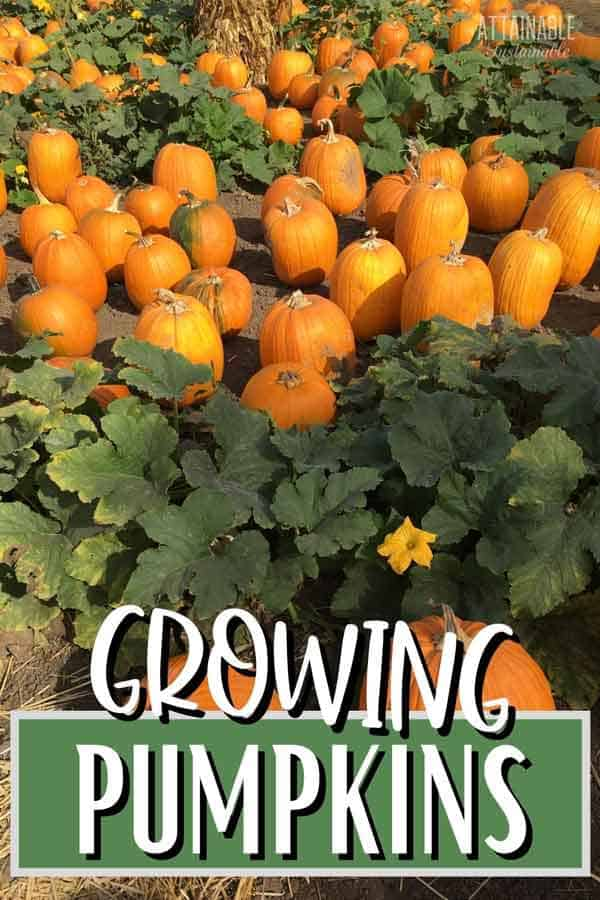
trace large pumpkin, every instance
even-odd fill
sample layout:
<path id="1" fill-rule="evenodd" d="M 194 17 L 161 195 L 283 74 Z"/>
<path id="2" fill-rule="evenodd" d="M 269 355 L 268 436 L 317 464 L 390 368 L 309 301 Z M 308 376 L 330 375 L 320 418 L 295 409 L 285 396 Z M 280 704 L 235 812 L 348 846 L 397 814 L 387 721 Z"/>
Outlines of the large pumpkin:
<path id="1" fill-rule="evenodd" d="M 237 237 L 233 221 L 225 209 L 216 203 L 206 200 L 200 200 L 186 191 L 186 204 L 178 207 L 171 218 L 169 229 L 172 237 L 182 245 L 194 266 L 200 268 L 206 266 L 228 266 L 234 254 Z"/>
<path id="2" fill-rule="evenodd" d="M 576 167 L 590 168 L 600 170 L 600 127 L 595 127 L 589 129 L 580 140 L 576 150 L 575 163 Z"/>
<path id="3" fill-rule="evenodd" d="M 268 70 L 268 84 L 269 92 L 275 100 L 282 100 L 288 93 L 292 79 L 296 76 L 312 72 L 313 65 L 310 56 L 303 51 L 285 50 L 277 50 L 271 60 Z"/>
<path id="4" fill-rule="evenodd" d="M 194 270 L 175 285 L 174 291 L 181 294 L 193 296 L 206 306 L 213 318 L 222 337 L 228 337 L 236 334 L 246 328 L 250 321 L 252 313 L 252 285 L 244 274 L 234 269 L 226 267 L 208 267 L 198 270 Z"/>
<path id="5" fill-rule="evenodd" d="M 466 239 L 469 225 L 468 210 L 461 191 L 440 181 L 435 181 L 428 184 L 418 182 L 412 185 L 399 206 L 395 226 L 394 242 L 400 251 L 410 272 L 421 262 L 428 257 L 446 253 L 454 241 L 461 247 Z"/>
<path id="6" fill-rule="evenodd" d="M 344 37 L 333 36 L 331 37 L 326 37 L 319 43 L 316 60 L 316 69 L 317 73 L 322 74 L 333 67 L 343 64 L 353 47 L 352 40 Z"/>
<path id="7" fill-rule="evenodd" d="M 500 134 L 493 134 L 479 137 L 472 142 L 469 153 L 469 161 L 471 165 L 478 162 L 485 157 L 492 155 L 497 152 L 495 146 L 496 142 L 503 136 Z"/>
<path id="8" fill-rule="evenodd" d="M 212 76 L 219 61 L 224 58 L 224 54 L 213 50 L 204 52 L 196 59 L 195 66 L 196 70 Z"/>
<path id="9" fill-rule="evenodd" d="M 410 273 L 403 290 L 401 305 L 401 324 L 402 332 L 410 331 L 414 326 L 435 316 L 440 316 L 474 329 L 479 324 L 490 325 L 494 314 L 494 287 L 491 274 L 485 263 L 477 257 L 462 255 L 453 248 L 447 256 L 431 256 L 425 259 Z"/>
<path id="10" fill-rule="evenodd" d="M 87 356 L 94 350 L 97 338 L 97 324 L 96 317 L 88 302 L 68 288 L 61 286 L 47 286 L 34 293 L 21 297 L 14 309 L 12 323 L 15 331 L 23 340 L 44 336 L 45 331 L 54 333 L 45 338 L 56 354 L 63 356 Z"/>
<path id="11" fill-rule="evenodd" d="M 190 363 L 211 365 L 213 374 L 211 380 L 207 382 L 191 385 L 186 388 L 180 401 L 185 406 L 200 402 L 208 397 L 214 392 L 217 382 L 222 378 L 224 367 L 224 357 L 222 341 L 211 315 L 205 307 L 192 298 L 165 290 L 160 290 L 156 301 L 142 309 L 133 336 L 161 348 L 174 350 L 187 358 Z"/>
<path id="12" fill-rule="evenodd" d="M 527 230 L 537 231 L 543 228 L 548 229 L 548 238 L 558 244 L 563 254 L 563 266 L 560 285 L 571 286 L 579 284 L 588 274 L 595 260 L 600 242 L 600 172 L 596 170 L 573 169 L 562 171 L 543 184 L 528 209 L 523 220 L 522 227 Z"/>
<path id="13" fill-rule="evenodd" d="M 54 231 L 60 231 L 66 233 L 74 233 L 77 229 L 77 223 L 73 215 L 67 207 L 58 203 L 50 203 L 37 189 L 36 192 L 39 203 L 28 207 L 21 213 L 19 220 L 19 240 L 22 248 L 28 256 L 32 258 L 39 242 Z"/>
<path id="14" fill-rule="evenodd" d="M 402 293 L 406 279 L 406 266 L 400 252 L 392 243 L 377 236 L 377 231 L 368 231 L 364 239 L 350 243 L 339 256 L 330 275 L 330 299 L 338 305 L 348 318 L 356 337 L 361 340 L 369 340 L 381 334 L 388 334 L 399 330 Z"/>
<path id="15" fill-rule="evenodd" d="M 66 234 L 57 230 L 39 242 L 33 257 L 33 273 L 41 286 L 54 285 L 61 285 L 71 289 L 86 301 L 94 311 L 100 308 L 106 299 L 108 288 L 106 276 L 97 256 L 87 242 L 79 234 Z"/>
<path id="16" fill-rule="evenodd" d="M 120 195 L 117 195 L 111 205 L 105 209 L 94 209 L 87 213 L 82 220 L 79 227 L 79 232 L 92 248 L 96 254 L 110 282 L 123 281 L 123 268 L 128 249 L 141 233 L 139 223 L 131 214 L 119 209 Z"/>
<path id="17" fill-rule="evenodd" d="M 274 180 L 264 195 L 261 208 L 261 219 L 263 223 L 269 210 L 281 203 L 287 197 L 293 202 L 309 198 L 323 201 L 323 191 L 319 184 L 313 179 L 300 177 L 293 175 L 283 175 Z"/>
<path id="18" fill-rule="evenodd" d="M 412 183 L 412 178 L 399 174 L 388 174 L 379 179 L 372 188 L 367 200 L 366 211 L 366 220 L 369 227 L 376 230 L 383 238 L 393 241 L 394 237 L 396 217 L 400 205 Z"/>
<path id="19" fill-rule="evenodd" d="M 212 77 L 212 82 L 215 87 L 226 87 L 232 90 L 237 90 L 245 86 L 248 80 L 249 72 L 247 67 L 241 57 L 235 56 L 227 56 L 218 61 L 215 67 Z"/>
<path id="20" fill-rule="evenodd" d="M 475 37 L 481 33 L 484 23 L 484 19 L 478 12 L 471 16 L 463 18 L 453 23 L 450 28 L 448 40 L 448 47 L 451 52 L 457 51 L 471 44 Z M 477 46 L 481 45 L 480 41 Z"/>
<path id="21" fill-rule="evenodd" d="M 158 289 L 170 289 L 192 270 L 187 254 L 179 244 L 164 235 L 146 235 L 137 239 L 128 249 L 124 264 L 124 281 L 127 294 L 133 304 L 140 309 L 155 301 Z"/>
<path id="22" fill-rule="evenodd" d="M 485 157 L 470 168 L 465 177 L 462 189 L 469 213 L 470 227 L 476 230 L 487 233 L 496 233 L 508 231 L 516 227 L 523 216 L 529 197 L 529 179 L 524 166 L 510 157 L 501 153 L 496 155 Z"/>
<path id="23" fill-rule="evenodd" d="M 167 189 L 158 185 L 141 185 L 134 186 L 127 194 L 124 205 L 125 210 L 137 219 L 143 234 L 161 234 L 168 235 L 170 220 L 177 206 L 177 201 Z"/>
<path id="24" fill-rule="evenodd" d="M 165 187 L 178 202 L 186 202 L 180 195 L 182 191 L 190 191 L 197 199 L 216 200 L 218 192 L 215 167 L 209 155 L 203 149 L 182 143 L 171 143 L 162 147 L 155 159 L 153 167 L 153 183 Z"/>
<path id="25" fill-rule="evenodd" d="M 286 429 L 294 427 L 303 430 L 319 425 L 326 425 L 332 422 L 335 416 L 336 402 L 335 395 L 325 378 L 313 368 L 292 362 L 280 364 L 273 364 L 259 370 L 248 382 L 240 398 L 241 405 L 247 408 L 268 413 L 279 428 Z"/>
<path id="26" fill-rule="evenodd" d="M 390 20 L 380 24 L 376 30 L 373 37 L 374 55 L 375 59 L 380 67 L 393 58 L 401 55 L 404 48 L 408 43 L 410 38 L 410 33 L 405 23 L 400 20 Z"/>
<path id="27" fill-rule="evenodd" d="M 292 287 L 305 287 L 317 285 L 327 278 L 336 259 L 338 246 L 338 235 L 336 223 L 326 206 L 319 201 L 306 198 L 293 201 L 286 197 L 281 204 L 277 204 L 268 211 L 264 220 L 265 232 L 272 256 L 274 269 L 279 280 Z"/>
<path id="28" fill-rule="evenodd" d="M 311 139 L 305 148 L 300 163 L 301 176 L 313 178 L 323 188 L 324 202 L 334 214 L 344 215 L 352 212 L 360 206 L 366 197 L 367 189 L 365 173 L 359 148 L 352 139 L 344 135 L 336 135 L 331 119 L 323 120 L 326 131 L 325 135 Z"/>
<path id="29" fill-rule="evenodd" d="M 68 185 L 81 174 L 82 168 L 78 142 L 66 131 L 52 128 L 48 128 L 35 132 L 31 137 L 28 147 L 28 167 L 29 177 L 32 187 L 37 188 L 49 201 L 64 203 Z"/>
<path id="30" fill-rule="evenodd" d="M 34 34 L 29 34 L 25 37 L 21 38 L 18 45 L 17 52 L 17 59 L 20 64 L 24 66 L 49 52 L 49 46 L 40 35 Z"/>
<path id="31" fill-rule="evenodd" d="M 560 280 L 562 268 L 562 253 L 559 246 L 548 238 L 546 229 L 535 232 L 523 230 L 513 232 L 505 237 L 496 247 L 489 263 L 494 285 L 496 315 L 509 316 L 522 328 L 533 328 L 539 325 L 548 311 L 552 296 Z"/>
<path id="32" fill-rule="evenodd" d="M 260 358 L 262 367 L 275 363 L 295 362 L 312 367 L 326 376 L 352 372 L 354 368 L 356 348 L 352 328 L 345 313 L 332 301 L 317 295 L 307 295 L 298 289 L 288 297 L 278 301 L 271 307 L 263 322 L 259 338 Z"/>
<path id="33" fill-rule="evenodd" d="M 264 122 L 267 109 L 267 101 L 263 92 L 257 87 L 248 86 L 240 89 L 233 94 L 231 98 L 231 102 L 241 107 L 247 116 L 262 125 Z"/>
<path id="34" fill-rule="evenodd" d="M 292 79 L 289 85 L 288 92 L 288 100 L 291 105 L 297 109 L 302 110 L 312 109 L 318 99 L 319 91 L 320 75 L 309 73 L 295 75 Z"/>
<path id="35" fill-rule="evenodd" d="M 94 209 L 104 209 L 111 205 L 115 198 L 115 193 L 111 187 L 99 177 L 84 175 L 76 178 L 67 185 L 65 197 L 65 204 L 70 210 L 79 224 L 87 213 Z"/>
<path id="36" fill-rule="evenodd" d="M 544 711 L 556 709 L 549 683 L 540 667 L 519 643 L 506 639 L 497 648 L 486 671 L 482 691 L 482 703 L 505 699 L 518 711 Z M 466 650 L 477 634 L 485 627 L 485 623 L 460 620 L 449 607 L 443 606 L 443 616 L 430 616 L 411 623 L 410 628 L 417 640 L 432 681 L 435 687 L 438 680 L 445 636 L 450 633 L 455 634 Z M 416 679 L 411 672 L 409 691 L 409 710 L 414 711 L 423 711 L 425 707 Z M 366 709 L 366 686 L 363 682 L 359 705 L 360 709 Z M 388 683 L 386 706 L 390 707 L 390 687 Z M 455 709 L 461 709 L 458 696 Z"/>

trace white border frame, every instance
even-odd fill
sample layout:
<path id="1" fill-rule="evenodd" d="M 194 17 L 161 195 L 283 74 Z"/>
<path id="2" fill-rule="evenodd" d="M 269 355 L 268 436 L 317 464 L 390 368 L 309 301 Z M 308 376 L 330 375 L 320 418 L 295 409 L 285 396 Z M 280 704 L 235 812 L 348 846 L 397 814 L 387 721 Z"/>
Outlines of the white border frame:
<path id="1" fill-rule="evenodd" d="M 112 719 L 109 713 L 98 711 L 56 711 L 34 712 L 18 710 L 11 712 L 11 805 L 10 809 L 11 821 L 10 876 L 15 877 L 66 876 L 96 877 L 203 877 L 228 875 L 238 877 L 359 877 L 363 878 L 440 877 L 474 878 L 483 877 L 506 878 L 572 877 L 585 878 L 591 876 L 591 780 L 584 776 L 591 771 L 590 711 L 523 712 L 517 714 L 519 719 L 530 720 L 575 719 L 581 722 L 582 744 L 582 771 L 584 775 L 582 788 L 582 817 L 581 828 L 582 864 L 580 868 L 571 869 L 555 868 L 491 868 L 473 869 L 468 867 L 456 869 L 430 868 L 424 869 L 343 867 L 339 869 L 319 868 L 262 868 L 213 868 L 149 869 L 23 868 L 18 865 L 18 761 L 19 724 L 21 720 L 38 719 L 89 720 Z M 269 719 L 288 718 L 287 712 L 269 712 L 262 718 Z M 322 718 L 318 712 L 306 712 L 295 720 Z M 226 719 L 225 714 L 218 712 L 206 712 L 205 719 Z M 411 719 L 427 719 L 425 712 L 411 712 Z M 358 719 L 365 717 L 363 712 L 349 712 L 348 719 Z M 144 713 L 141 719 L 154 719 L 153 713 Z M 184 719 L 188 717 L 176 714 L 171 718 Z M 456 718 L 464 718 L 463 713 L 457 713 Z"/>

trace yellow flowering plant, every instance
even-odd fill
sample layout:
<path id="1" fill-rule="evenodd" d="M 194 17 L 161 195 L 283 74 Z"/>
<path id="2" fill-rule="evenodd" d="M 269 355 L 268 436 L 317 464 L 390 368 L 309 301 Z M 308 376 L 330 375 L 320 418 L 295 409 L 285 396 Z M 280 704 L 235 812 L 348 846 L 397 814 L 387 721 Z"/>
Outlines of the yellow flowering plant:
<path id="1" fill-rule="evenodd" d="M 393 532 L 387 535 L 384 542 L 376 548 L 380 556 L 387 558 L 389 566 L 398 574 L 404 574 L 413 562 L 422 567 L 430 568 L 433 557 L 430 545 L 436 541 L 437 535 L 415 527 L 407 515 L 400 527 Z"/>

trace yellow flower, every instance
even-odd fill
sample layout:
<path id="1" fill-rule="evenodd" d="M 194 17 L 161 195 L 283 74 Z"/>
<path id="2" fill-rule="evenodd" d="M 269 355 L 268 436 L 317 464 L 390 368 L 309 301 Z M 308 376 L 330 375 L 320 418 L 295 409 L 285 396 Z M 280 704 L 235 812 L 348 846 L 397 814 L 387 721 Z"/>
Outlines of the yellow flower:
<path id="1" fill-rule="evenodd" d="M 144 43 L 147 47 L 151 47 L 154 43 L 156 37 L 152 34 L 144 36 Z"/>
<path id="2" fill-rule="evenodd" d="M 429 545 L 437 540 L 437 535 L 415 528 L 410 518 L 406 517 L 402 525 L 394 532 L 387 535 L 383 544 L 378 547 L 379 555 L 386 557 L 391 568 L 398 574 L 402 574 L 408 569 L 412 562 L 424 567 L 430 568 L 433 555 Z"/>
<path id="3" fill-rule="evenodd" d="M 130 13 L 130 17 L 135 20 L 139 20 L 143 18 L 143 14 L 142 11 L 136 8 Z"/>
<path id="4" fill-rule="evenodd" d="M 27 170 L 27 167 L 23 164 L 18 164 L 15 168 L 15 173 L 18 175 L 22 175 L 26 174 Z"/>
<path id="5" fill-rule="evenodd" d="M 76 16 L 77 20 L 81 21 L 85 21 L 88 17 L 87 13 L 83 11 L 77 11 Z"/>
<path id="6" fill-rule="evenodd" d="M 50 15 L 53 13 L 53 8 L 49 0 L 32 0 L 32 6 L 45 14 Z"/>

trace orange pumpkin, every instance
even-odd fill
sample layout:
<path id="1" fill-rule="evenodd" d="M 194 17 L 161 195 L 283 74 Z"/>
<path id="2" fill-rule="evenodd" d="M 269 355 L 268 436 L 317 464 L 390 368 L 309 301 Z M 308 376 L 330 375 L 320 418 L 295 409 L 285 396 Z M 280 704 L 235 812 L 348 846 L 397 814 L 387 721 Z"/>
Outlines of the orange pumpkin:
<path id="1" fill-rule="evenodd" d="M 482 691 L 482 700 L 484 704 L 504 698 L 517 710 L 545 711 L 556 709 L 549 683 L 539 666 L 520 644 L 506 639 L 498 646 L 486 670 Z M 417 640 L 432 681 L 437 686 L 445 636 L 450 633 L 455 634 L 466 650 L 479 631 L 486 627 L 484 623 L 458 619 L 449 607 L 443 605 L 443 616 L 430 616 L 412 623 L 410 627 Z M 423 711 L 425 707 L 415 676 L 411 673 L 410 680 L 408 706 L 411 711 Z M 366 686 L 363 682 L 359 704 L 360 709 L 366 709 Z M 388 683 L 386 706 L 390 707 L 391 697 Z M 456 709 L 461 710 L 460 702 L 457 696 Z"/>
<path id="2" fill-rule="evenodd" d="M 346 102 L 339 96 L 323 96 L 318 99 L 312 108 L 311 117 L 312 126 L 314 131 L 320 135 L 321 129 L 320 122 L 328 120 L 333 120 L 339 110 L 345 106 Z"/>
<path id="3" fill-rule="evenodd" d="M 217 87 L 226 87 L 232 90 L 238 90 L 246 85 L 249 75 L 247 66 L 239 56 L 227 56 L 217 62 L 212 78 L 213 85 Z"/>
<path id="4" fill-rule="evenodd" d="M 470 148 L 469 161 L 471 165 L 479 161 L 485 157 L 493 154 L 497 152 L 495 142 L 503 136 L 500 134 L 494 134 L 480 137 L 473 141 Z"/>
<path id="5" fill-rule="evenodd" d="M 62 27 L 61 23 L 57 20 L 51 20 L 47 22 L 44 32 L 44 37 L 49 37 L 61 31 Z"/>
<path id="6" fill-rule="evenodd" d="M 59 285 L 67 287 L 87 302 L 95 312 L 106 300 L 108 288 L 106 276 L 95 253 L 82 237 L 77 234 L 65 234 L 60 231 L 54 231 L 38 243 L 33 258 L 33 274 L 42 287 L 49 285 Z"/>
<path id="7" fill-rule="evenodd" d="M 339 133 L 347 136 L 357 143 L 368 139 L 364 130 L 366 118 L 358 106 L 352 105 L 343 105 L 336 111 L 335 118 L 337 128 Z"/>
<path id="8" fill-rule="evenodd" d="M 25 90 L 26 86 L 21 79 L 20 79 L 10 71 L 0 71 L 0 94 L 5 93 L 11 95 L 17 95 L 21 93 Z"/>
<path id="9" fill-rule="evenodd" d="M 366 207 L 366 220 L 369 227 L 376 230 L 384 239 L 393 241 L 394 237 L 396 217 L 400 204 L 413 182 L 411 178 L 400 174 L 390 174 L 383 177 L 376 182 L 369 195 Z"/>
<path id="10" fill-rule="evenodd" d="M 351 39 L 338 36 L 326 37 L 319 43 L 316 60 L 316 69 L 317 73 L 322 74 L 331 68 L 342 64 L 346 60 L 348 55 L 352 50 L 353 45 Z"/>
<path id="11" fill-rule="evenodd" d="M 199 199 L 216 200 L 218 193 L 215 167 L 209 155 L 203 149 L 182 143 L 170 143 L 162 147 L 155 159 L 153 169 L 153 183 L 167 189 L 176 200 L 181 203 L 185 202 L 185 198 L 181 197 L 181 191 L 188 191 L 192 193 Z"/>
<path id="12" fill-rule="evenodd" d="M 161 234 L 168 235 L 170 219 L 177 207 L 177 203 L 169 191 L 165 188 L 158 185 L 136 185 L 127 194 L 124 206 L 126 211 L 136 218 L 144 235 L 149 234 Z"/>
<path id="13" fill-rule="evenodd" d="M 321 76 L 319 87 L 319 96 L 331 96 L 347 100 L 352 87 L 356 86 L 358 83 L 354 72 L 348 69 L 338 67 L 334 67 Z"/>
<path id="14" fill-rule="evenodd" d="M 469 169 L 463 185 L 463 195 L 468 207 L 470 224 L 473 229 L 488 233 L 495 233 L 509 231 L 518 225 L 524 213 L 529 196 L 529 181 L 527 173 L 522 165 L 504 154 L 498 154 L 494 156 L 485 157 Z"/>
<path id="15" fill-rule="evenodd" d="M 410 43 L 405 49 L 403 55 L 406 60 L 413 62 L 420 73 L 425 73 L 431 70 L 432 64 L 435 54 L 433 46 L 426 42 Z"/>
<path id="16" fill-rule="evenodd" d="M 347 317 L 357 338 L 361 340 L 370 340 L 381 334 L 388 334 L 399 330 L 401 298 L 407 275 L 405 263 L 400 252 L 390 241 L 379 238 L 375 230 L 370 230 L 362 240 L 355 241 L 346 247 L 339 256 L 330 275 L 330 299 L 337 304 Z"/>
<path id="17" fill-rule="evenodd" d="M 291 20 L 308 12 L 308 7 L 304 4 L 303 0 L 282 0 L 277 9 L 275 15 L 275 20 L 278 25 L 287 25 Z"/>
<path id="18" fill-rule="evenodd" d="M 87 60 L 82 58 L 74 61 L 71 66 L 69 84 L 73 91 L 88 83 L 95 83 L 101 76 L 101 72 L 97 66 Z"/>
<path id="19" fill-rule="evenodd" d="M 178 208 L 172 216 L 170 224 L 170 234 L 185 250 L 194 266 L 198 268 L 206 266 L 228 266 L 235 252 L 237 237 L 233 221 L 225 209 L 216 203 L 206 200 L 199 200 L 187 191 L 185 195 L 186 203 Z"/>
<path id="20" fill-rule="evenodd" d="M 416 141 L 409 141 L 411 152 L 411 165 L 418 175 L 420 181 L 427 182 L 437 179 L 442 180 L 448 185 L 461 189 L 467 172 L 467 167 L 461 155 L 455 150 L 451 148 L 438 148 L 430 149 Z"/>
<path id="21" fill-rule="evenodd" d="M 24 340 L 34 337 L 41 337 L 46 332 L 53 332 L 45 338 L 55 354 L 63 356 L 87 356 L 94 350 L 97 338 L 97 323 L 95 315 L 88 302 L 71 290 L 62 286 L 47 286 L 36 292 L 22 297 L 14 308 L 12 323 L 16 333 Z"/>
<path id="22" fill-rule="evenodd" d="M 49 202 L 40 192 L 36 190 L 39 203 L 24 209 L 19 218 L 19 239 L 22 249 L 31 259 L 40 241 L 56 230 L 66 233 L 74 233 L 77 229 L 77 222 L 68 208 L 61 204 Z"/>
<path id="23" fill-rule="evenodd" d="M 281 203 L 287 197 L 293 202 L 307 198 L 322 200 L 323 192 L 319 184 L 312 179 L 299 177 L 294 175 L 283 175 L 275 179 L 264 195 L 261 210 L 261 219 L 263 223 L 269 210 Z"/>
<path id="24" fill-rule="evenodd" d="M 564 17 L 562 9 L 558 4 L 541 2 L 534 4 L 530 14 L 535 18 L 542 22 L 546 31 L 559 32 L 562 30 L 564 23 Z"/>
<path id="25" fill-rule="evenodd" d="M 132 303 L 140 309 L 155 301 L 158 289 L 170 289 L 192 270 L 186 253 L 180 245 L 164 235 L 154 235 L 152 236 L 141 236 L 128 249 L 124 264 L 124 281 L 127 294 Z"/>
<path id="26" fill-rule="evenodd" d="M 376 30 L 373 37 L 374 55 L 375 59 L 380 67 L 393 58 L 401 56 L 403 50 L 410 40 L 410 34 L 408 29 L 404 22 L 400 20 L 389 20 L 381 23 Z"/>
<path id="27" fill-rule="evenodd" d="M 325 378 L 314 369 L 292 362 L 280 364 L 272 364 L 260 370 L 249 380 L 240 398 L 240 404 L 246 408 L 268 413 L 278 428 L 285 429 L 295 427 L 302 431 L 314 426 L 330 424 L 334 420 L 336 403 L 335 395 Z"/>
<path id="28" fill-rule="evenodd" d="M 102 92 L 106 99 L 111 100 L 116 100 L 119 96 L 124 84 L 124 80 L 122 76 L 117 73 L 108 73 L 101 76 L 94 82 L 97 88 Z"/>
<path id="29" fill-rule="evenodd" d="M 84 216 L 79 226 L 79 232 L 92 248 L 96 254 L 110 282 L 123 281 L 123 268 L 128 249 L 141 233 L 139 222 L 129 213 L 119 209 L 121 195 L 117 195 L 111 205 L 104 209 L 93 209 Z"/>
<path id="30" fill-rule="evenodd" d="M 349 70 L 353 72 L 357 83 L 364 83 L 370 72 L 378 68 L 374 58 L 367 50 L 358 50 L 353 50 L 349 56 L 348 60 L 345 64 Z"/>
<path id="31" fill-rule="evenodd" d="M 595 60 L 600 60 L 600 35 L 591 35 L 580 32 L 572 32 L 566 41 L 567 49 L 570 55 L 583 57 Z"/>
<path id="32" fill-rule="evenodd" d="M 103 209 L 111 205 L 115 198 L 115 193 L 111 187 L 99 177 L 93 176 L 80 176 L 69 183 L 66 189 L 65 198 L 65 204 L 70 210 L 79 224 L 84 216 L 93 209 Z"/>
<path id="33" fill-rule="evenodd" d="M 410 273 L 421 262 L 429 257 L 445 253 L 454 241 L 461 249 L 467 236 L 469 223 L 468 210 L 462 194 L 458 189 L 450 186 L 441 181 L 434 181 L 430 183 L 418 182 L 412 185 L 399 206 L 395 226 L 394 242 L 400 251 Z"/>
<path id="34" fill-rule="evenodd" d="M 50 48 L 43 38 L 39 35 L 33 34 L 28 34 L 27 36 L 20 39 L 17 50 L 17 59 L 20 64 L 25 66 L 32 61 L 48 53 Z"/>
<path id="35" fill-rule="evenodd" d="M 49 201 L 64 203 L 68 185 L 81 174 L 82 167 L 78 143 L 67 131 L 49 128 L 35 132 L 31 137 L 28 147 L 28 165 L 29 177 L 32 187 L 37 188 Z"/>
<path id="36" fill-rule="evenodd" d="M 318 99 L 319 93 L 319 84 L 321 76 L 310 73 L 295 75 L 290 82 L 288 90 L 288 100 L 291 105 L 297 109 L 312 109 Z"/>
<path id="37" fill-rule="evenodd" d="M 28 35 L 28 31 L 18 17 L 0 17 L 0 34 L 9 37 L 14 38 L 18 40 Z"/>
<path id="38" fill-rule="evenodd" d="M 267 133 L 270 143 L 281 141 L 287 144 L 296 145 L 300 143 L 302 139 L 304 130 L 304 122 L 302 116 L 298 110 L 292 107 L 279 107 L 267 110 L 264 122 L 264 127 Z"/>
<path id="39" fill-rule="evenodd" d="M 8 276 L 8 266 L 6 254 L 4 248 L 0 245 L 0 287 L 6 283 Z"/>
<path id="40" fill-rule="evenodd" d="M 267 103 L 266 98 L 262 91 L 255 87 L 245 87 L 235 92 L 231 98 L 231 102 L 241 107 L 245 112 L 247 116 L 262 125 L 264 122 L 267 109 Z"/>
<path id="41" fill-rule="evenodd" d="M 179 402 L 186 407 L 206 399 L 214 392 L 217 382 L 222 378 L 224 367 L 224 357 L 222 341 L 211 315 L 205 307 L 192 298 L 165 290 L 161 290 L 152 304 L 145 306 L 140 315 L 134 331 L 134 337 L 162 348 L 174 350 L 187 358 L 190 363 L 211 365 L 213 374 L 210 381 L 188 386 Z"/>
<path id="42" fill-rule="evenodd" d="M 448 44 L 449 49 L 452 53 L 471 44 L 475 37 L 483 32 L 484 24 L 483 17 L 478 13 L 469 17 L 461 19 L 453 23 L 449 31 Z M 481 47 L 482 40 L 476 46 Z"/>
<path id="43" fill-rule="evenodd" d="M 351 325 L 345 313 L 332 301 L 317 295 L 307 295 L 298 289 L 288 297 L 278 301 L 270 309 L 262 324 L 259 340 L 261 366 L 292 361 L 307 366 L 311 366 L 324 375 L 331 376 L 341 372 L 350 373 L 354 369 L 356 358 L 355 340 Z"/>
<path id="44" fill-rule="evenodd" d="M 252 286 L 247 277 L 237 270 L 226 267 L 206 267 L 192 272 L 181 280 L 174 288 L 175 292 L 194 297 L 204 304 L 211 314 L 220 333 L 223 338 L 235 335 L 247 327 L 252 315 Z"/>
<path id="45" fill-rule="evenodd" d="M 150 52 L 139 54 L 138 61 L 134 61 L 130 64 L 129 73 L 131 77 L 137 80 L 142 80 L 142 70 L 140 64 L 141 61 L 146 61 L 150 63 L 154 66 L 160 68 L 167 65 L 167 60 L 162 55 Z"/>
<path id="46" fill-rule="evenodd" d="M 17 51 L 19 40 L 8 36 L 2 36 L 2 32 L 0 30 L 0 58 L 4 61 L 12 63 L 16 63 Z"/>
<path id="47" fill-rule="evenodd" d="M 297 198 L 294 202 L 286 196 L 282 203 L 274 206 L 265 214 L 264 225 L 268 243 L 270 247 L 275 272 L 280 281 L 293 287 L 309 287 L 320 283 L 328 277 L 337 256 L 338 236 L 336 223 L 326 206 L 318 200 Z"/>
<path id="48" fill-rule="evenodd" d="M 323 189 L 325 203 L 333 213 L 343 215 L 352 212 L 362 204 L 366 196 L 367 188 L 365 173 L 361 155 L 357 145 L 352 139 L 344 135 L 336 135 L 331 120 L 323 120 L 327 131 L 326 136 L 312 138 L 305 147 L 300 163 L 300 174 L 305 177 L 314 178 Z"/>
<path id="49" fill-rule="evenodd" d="M 488 268 L 479 257 L 460 255 L 454 246 L 447 256 L 429 256 L 413 269 L 406 281 L 401 302 L 401 327 L 403 333 L 409 331 L 421 321 L 428 320 L 435 316 L 441 316 L 474 329 L 479 324 L 490 325 L 494 314 L 494 285 Z"/>
<path id="50" fill-rule="evenodd" d="M 291 82 L 295 76 L 312 73 L 313 65 L 310 57 L 306 52 L 290 50 L 278 50 L 273 56 L 269 65 L 267 77 L 269 92 L 275 100 L 281 100 L 288 94 Z"/>
<path id="51" fill-rule="evenodd" d="M 208 51 L 201 54 L 196 60 L 195 66 L 196 70 L 212 76 L 214 73 L 217 63 L 224 59 L 224 54 L 216 51 Z"/>
<path id="52" fill-rule="evenodd" d="M 0 216 L 3 215 L 7 208 L 8 204 L 8 196 L 6 186 L 5 178 L 3 170 L 0 167 Z"/>
<path id="53" fill-rule="evenodd" d="M 580 167 L 600 170 L 600 127 L 595 127 L 589 129 L 580 140 L 577 147 L 575 158 L 575 166 Z"/>

